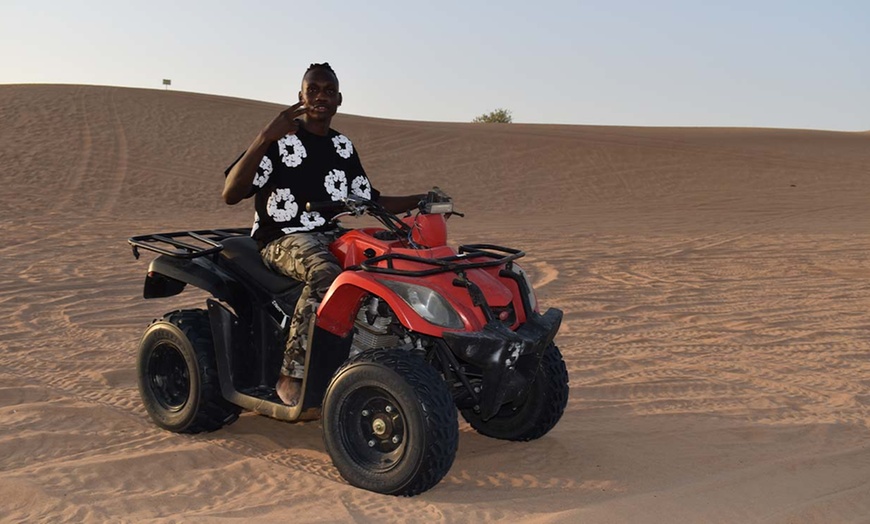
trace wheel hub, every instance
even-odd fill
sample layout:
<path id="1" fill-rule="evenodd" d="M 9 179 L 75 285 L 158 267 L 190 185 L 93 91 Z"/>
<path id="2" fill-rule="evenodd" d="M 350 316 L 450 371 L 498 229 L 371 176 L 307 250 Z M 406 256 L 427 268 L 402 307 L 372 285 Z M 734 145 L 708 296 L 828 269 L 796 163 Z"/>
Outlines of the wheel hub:
<path id="1" fill-rule="evenodd" d="M 363 408 L 360 412 L 360 428 L 368 446 L 387 453 L 395 450 L 403 439 L 404 427 L 404 421 L 402 415 L 388 400 L 381 397 L 369 397 L 364 403 Z"/>
<path id="2" fill-rule="evenodd" d="M 190 390 L 190 378 L 185 360 L 177 348 L 167 344 L 158 347 L 154 350 L 148 363 L 148 374 L 152 390 L 157 401 L 163 408 L 173 412 L 181 410 L 187 403 Z"/>
<path id="3" fill-rule="evenodd" d="M 380 417 L 377 417 L 372 423 L 372 430 L 375 435 L 379 437 L 383 437 L 388 431 L 388 426 L 387 421 Z"/>
<path id="4" fill-rule="evenodd" d="M 388 471 L 396 465 L 405 452 L 406 440 L 406 429 L 404 415 L 394 397 L 382 389 L 375 387 L 362 387 L 352 393 L 342 407 L 343 416 L 352 424 L 342 426 L 342 439 L 356 462 L 376 471 Z"/>

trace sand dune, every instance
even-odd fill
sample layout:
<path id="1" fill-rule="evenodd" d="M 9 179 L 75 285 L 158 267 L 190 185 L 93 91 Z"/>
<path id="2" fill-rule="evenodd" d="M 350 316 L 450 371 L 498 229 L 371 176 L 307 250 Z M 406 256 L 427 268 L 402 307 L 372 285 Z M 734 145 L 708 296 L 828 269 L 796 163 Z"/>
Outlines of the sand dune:
<path id="1" fill-rule="evenodd" d="M 352 138 L 376 187 L 396 195 L 439 185 L 452 195 L 467 218 L 450 220 L 452 241 L 489 241 L 524 248 L 543 303 L 566 311 L 558 342 L 566 358 L 572 387 L 566 415 L 550 435 L 523 445 L 484 438 L 463 424 L 457 461 L 442 483 L 417 498 L 398 499 L 359 490 L 344 483 L 323 448 L 319 422 L 285 424 L 251 414 L 215 433 L 187 437 L 160 430 L 147 417 L 136 390 L 135 351 L 147 322 L 176 307 L 201 305 L 203 296 L 194 292 L 155 302 L 140 299 L 146 260 L 134 261 L 124 239 L 153 231 L 251 224 L 251 206 L 227 207 L 220 198 L 224 170 L 280 105 L 187 93 L 88 86 L 0 85 L 0 152 L 3 240 L 0 246 L 0 513 L 1 521 L 222 521 L 236 519 L 321 521 L 734 522 L 849 522 L 870 520 L 870 210 L 870 135 L 806 130 L 454 124 L 398 121 L 339 115 L 333 125 Z"/>

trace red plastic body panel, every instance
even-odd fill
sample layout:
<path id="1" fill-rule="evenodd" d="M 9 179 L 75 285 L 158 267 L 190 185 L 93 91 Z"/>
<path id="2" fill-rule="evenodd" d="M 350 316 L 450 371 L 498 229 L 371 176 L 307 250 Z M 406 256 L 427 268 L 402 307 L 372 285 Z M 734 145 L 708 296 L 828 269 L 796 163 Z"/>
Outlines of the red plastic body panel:
<path id="1" fill-rule="evenodd" d="M 447 237 L 446 220 L 442 214 L 417 214 L 410 217 L 403 218 L 403 222 L 412 227 L 412 239 L 416 244 L 432 248 L 447 245 Z"/>
<path id="2" fill-rule="evenodd" d="M 425 276 L 394 275 L 359 270 L 344 272 L 335 280 L 318 309 L 318 326 L 340 336 L 346 336 L 351 330 L 362 299 L 370 293 L 385 300 L 403 325 L 413 331 L 432 336 L 441 337 L 444 331 L 480 331 L 487 322 L 480 308 L 474 305 L 467 288 L 452 284 L 458 275 L 452 271 Z M 375 232 L 383 230 L 376 228 L 362 228 L 348 232 L 331 245 L 330 249 L 344 268 L 355 266 L 370 258 L 392 253 L 435 259 L 456 256 L 456 250 L 436 242 L 446 241 L 446 227 L 444 217 L 438 214 L 422 215 L 403 219 L 415 228 L 413 233 L 415 242 L 433 245 L 430 249 L 410 249 L 403 247 L 401 241 L 387 241 L 374 238 Z M 425 286 L 436 291 L 454 307 L 465 327 L 459 330 L 434 325 L 424 319 L 393 291 L 381 282 L 385 280 L 401 281 Z M 512 303 L 516 314 L 514 329 L 526 321 L 516 281 L 498 275 L 502 267 L 468 269 L 465 276 L 480 288 L 490 307 L 504 307 Z M 394 258 L 392 268 L 400 270 L 427 270 L 435 266 Z M 385 260 L 380 265 L 387 268 Z"/>

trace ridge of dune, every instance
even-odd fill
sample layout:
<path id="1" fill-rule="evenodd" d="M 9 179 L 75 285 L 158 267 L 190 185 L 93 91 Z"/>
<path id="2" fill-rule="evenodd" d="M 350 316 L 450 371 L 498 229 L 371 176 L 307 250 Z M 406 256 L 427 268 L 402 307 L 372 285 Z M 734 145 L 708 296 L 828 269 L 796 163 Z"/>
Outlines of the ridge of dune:
<path id="1" fill-rule="evenodd" d="M 0 85 L 0 165 L 2 169 L 0 315 L 0 492 L 2 521 L 220 521 L 236 519 L 386 522 L 400 521 L 649 522 L 826 522 L 866 520 L 870 515 L 870 337 L 870 208 L 865 204 L 870 187 L 870 133 L 744 128 L 659 128 L 525 124 L 497 125 L 402 121 L 338 114 L 333 125 L 352 139 L 375 186 L 389 194 L 417 192 L 436 184 L 452 195 L 466 218 L 451 218 L 451 242 L 489 242 L 523 248 L 540 304 L 566 312 L 557 341 L 566 359 L 572 388 L 566 414 L 553 431 L 537 441 L 518 443 L 488 440 L 463 423 L 456 463 L 440 485 L 417 498 L 399 499 L 357 490 L 343 482 L 323 449 L 319 422 L 284 424 L 248 413 L 222 431 L 196 436 L 175 435 L 156 428 L 140 404 L 136 383 L 136 346 L 148 322 L 175 308 L 202 307 L 203 295 L 188 291 L 173 299 L 146 301 L 140 297 L 147 256 L 134 261 L 124 239 L 138 233 L 251 224 L 251 205 L 226 206 L 220 199 L 224 170 L 282 105 L 212 95 L 99 86 Z"/>

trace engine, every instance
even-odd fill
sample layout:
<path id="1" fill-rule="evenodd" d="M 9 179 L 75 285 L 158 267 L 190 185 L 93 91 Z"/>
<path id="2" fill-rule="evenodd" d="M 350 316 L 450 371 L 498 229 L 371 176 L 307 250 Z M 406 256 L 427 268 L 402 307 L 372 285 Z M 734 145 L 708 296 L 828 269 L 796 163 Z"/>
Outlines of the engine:
<path id="1" fill-rule="evenodd" d="M 369 296 L 364 302 L 357 315 L 355 322 L 354 336 L 350 352 L 351 356 L 368 349 L 397 347 L 406 342 L 402 341 L 391 326 L 394 322 L 394 318 L 388 305 L 377 297 Z"/>

